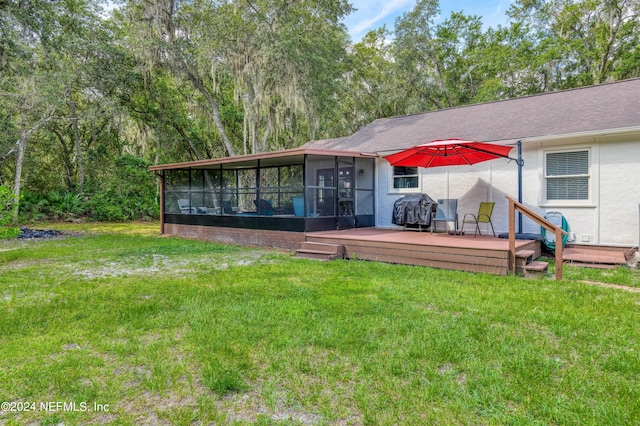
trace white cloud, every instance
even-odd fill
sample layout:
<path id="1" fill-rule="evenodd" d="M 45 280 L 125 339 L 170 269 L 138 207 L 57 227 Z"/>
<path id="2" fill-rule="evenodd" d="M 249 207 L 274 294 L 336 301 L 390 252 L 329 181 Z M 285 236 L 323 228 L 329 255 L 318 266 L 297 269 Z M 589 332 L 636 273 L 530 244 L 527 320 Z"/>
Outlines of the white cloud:
<path id="1" fill-rule="evenodd" d="M 393 21 L 396 17 L 412 8 L 415 4 L 415 0 L 352 0 L 351 2 L 357 10 L 344 20 L 355 43 L 368 31 L 381 26 L 386 23 L 388 27 L 393 28 Z"/>
<path id="2" fill-rule="evenodd" d="M 358 10 L 346 17 L 344 21 L 354 42 L 358 42 L 369 31 L 386 24 L 388 29 L 393 30 L 395 26 L 395 19 L 402 14 L 412 9 L 416 5 L 416 0 L 351 0 L 352 5 Z M 440 0 L 441 17 L 449 17 L 452 11 L 462 11 L 468 15 L 478 15 L 482 17 L 485 29 L 490 26 L 494 28 L 498 25 L 503 25 L 508 21 L 505 12 L 511 4 L 511 0 Z"/>

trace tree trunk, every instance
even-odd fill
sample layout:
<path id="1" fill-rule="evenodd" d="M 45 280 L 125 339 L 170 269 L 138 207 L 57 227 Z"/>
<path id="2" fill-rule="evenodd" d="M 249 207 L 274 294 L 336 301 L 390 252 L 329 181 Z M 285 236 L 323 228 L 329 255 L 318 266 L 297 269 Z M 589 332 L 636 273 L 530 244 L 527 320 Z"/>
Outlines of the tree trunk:
<path id="1" fill-rule="evenodd" d="M 184 129 L 176 123 L 172 123 L 172 127 L 179 133 L 182 138 L 187 144 L 191 152 L 197 161 L 202 159 L 202 157 L 200 153 L 193 143 L 188 137 Z"/>
<path id="2" fill-rule="evenodd" d="M 209 92 L 204 86 L 198 77 L 191 72 L 187 65 L 183 63 L 183 70 L 186 72 L 187 76 L 192 83 L 198 90 L 204 96 L 211 108 L 212 115 L 211 115 L 220 135 L 229 156 L 235 156 L 235 152 L 231 143 L 227 135 L 221 120 L 219 107 Z"/>
<path id="3" fill-rule="evenodd" d="M 13 194 L 14 192 L 14 204 L 13 221 L 17 222 L 18 219 L 22 172 L 27 142 L 31 133 L 37 130 L 49 121 L 52 117 L 52 111 L 47 111 L 45 114 L 31 129 L 27 130 L 27 113 L 30 108 L 28 102 L 30 101 L 25 97 L 22 104 L 21 111 L 21 122 L 20 137 L 17 143 L 18 152 L 17 155 Z"/>
<path id="4" fill-rule="evenodd" d="M 52 131 L 56 136 L 60 143 L 62 155 L 62 160 L 61 160 L 65 170 L 66 184 L 68 191 L 72 191 L 73 187 L 72 170 L 72 152 L 68 148 L 64 136 L 61 132 L 56 129 L 52 129 Z"/>
<path id="5" fill-rule="evenodd" d="M 267 142 L 271 129 L 271 121 L 269 120 L 268 119 L 266 128 L 261 141 L 261 148 L 262 152 L 267 152 Z"/>
<path id="6" fill-rule="evenodd" d="M 79 134 L 78 125 L 78 119 L 76 115 L 76 109 L 75 104 L 73 100 L 71 88 L 70 86 L 67 86 L 68 103 L 70 111 L 73 133 L 76 152 L 76 160 L 78 168 L 79 178 L 79 191 L 82 192 L 84 184 L 85 177 L 82 153 L 81 146 L 81 142 Z"/>
<path id="7" fill-rule="evenodd" d="M 21 185 L 22 167 L 23 166 L 25 150 L 28 136 L 26 126 L 27 126 L 26 101 L 21 109 L 21 126 L 17 157 L 13 191 L 14 197 L 14 201 L 13 222 L 17 224 L 19 212 L 19 205 Z"/>
<path id="8" fill-rule="evenodd" d="M 256 154 L 259 153 L 258 142 L 258 124 L 256 120 L 253 120 L 250 125 L 250 136 L 251 142 L 252 154 Z"/>
<path id="9" fill-rule="evenodd" d="M 432 56 L 432 60 L 434 61 L 435 66 L 438 76 L 439 83 L 444 95 L 447 102 L 447 106 L 450 108 L 453 106 L 450 97 L 445 83 L 445 79 L 442 72 L 440 64 L 436 58 Z"/>

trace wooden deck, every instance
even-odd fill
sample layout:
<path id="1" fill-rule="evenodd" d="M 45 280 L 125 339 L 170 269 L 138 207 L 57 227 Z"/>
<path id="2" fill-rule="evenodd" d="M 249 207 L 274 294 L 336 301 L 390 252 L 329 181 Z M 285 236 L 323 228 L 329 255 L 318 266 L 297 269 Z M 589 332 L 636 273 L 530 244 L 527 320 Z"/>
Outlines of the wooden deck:
<path id="1" fill-rule="evenodd" d="M 344 245 L 345 257 L 392 263 L 426 266 L 443 269 L 490 273 L 497 275 L 506 275 L 508 270 L 509 243 L 507 239 L 496 238 L 492 236 L 450 235 L 443 233 L 436 233 L 368 228 L 315 232 L 306 234 L 306 242 Z M 536 258 L 541 255 L 540 241 L 516 240 L 516 251 L 528 251 L 529 257 Z"/>
<path id="2" fill-rule="evenodd" d="M 612 247 L 582 247 L 573 245 L 566 247 L 563 251 L 563 256 L 564 260 L 575 266 L 581 266 L 597 268 L 614 268 L 620 265 L 625 265 L 627 261 L 625 253 L 625 249 Z"/>

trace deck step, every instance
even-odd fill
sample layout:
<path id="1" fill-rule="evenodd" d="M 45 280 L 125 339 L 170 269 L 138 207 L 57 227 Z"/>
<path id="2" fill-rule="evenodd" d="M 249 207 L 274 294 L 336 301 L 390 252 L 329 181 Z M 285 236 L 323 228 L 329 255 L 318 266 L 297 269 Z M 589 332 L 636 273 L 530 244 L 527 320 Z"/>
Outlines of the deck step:
<path id="1" fill-rule="evenodd" d="M 522 249 L 515 252 L 516 269 L 516 273 L 523 274 L 525 273 L 524 269 L 527 264 L 533 260 L 533 258 L 536 254 L 536 250 L 530 250 Z"/>
<path id="2" fill-rule="evenodd" d="M 533 250 L 517 250 L 515 253 L 516 258 L 522 258 L 527 259 L 532 257 L 536 252 Z"/>
<path id="3" fill-rule="evenodd" d="M 295 258 L 301 258 L 317 260 L 324 261 L 334 260 L 336 258 L 334 254 L 325 252 L 314 251 L 306 250 L 302 250 L 296 250 Z"/>
<path id="4" fill-rule="evenodd" d="M 538 261 L 532 261 L 527 264 L 524 268 L 524 275 L 527 277 L 536 277 L 544 275 L 548 269 L 548 262 Z"/>
<path id="5" fill-rule="evenodd" d="M 548 267 L 548 262 L 538 261 L 534 261 L 529 263 L 525 266 L 525 270 L 529 271 L 533 271 L 542 272 L 546 271 Z"/>
<path id="6" fill-rule="evenodd" d="M 341 257 L 344 255 L 344 245 L 340 244 L 322 243 L 316 242 L 306 241 L 301 244 L 301 250 L 306 250 L 321 251 L 333 253 Z"/>
<path id="7" fill-rule="evenodd" d="M 303 242 L 300 249 L 296 250 L 296 255 L 294 257 L 328 261 L 328 260 L 339 259 L 344 258 L 344 246 L 339 244 L 334 244 L 311 242 Z"/>

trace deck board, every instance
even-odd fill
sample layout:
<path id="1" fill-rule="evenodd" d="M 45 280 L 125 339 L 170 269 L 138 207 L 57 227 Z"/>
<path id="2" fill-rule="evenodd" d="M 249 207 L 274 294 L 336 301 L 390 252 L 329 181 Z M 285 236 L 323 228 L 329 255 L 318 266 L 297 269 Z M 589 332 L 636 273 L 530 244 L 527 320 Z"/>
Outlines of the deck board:
<path id="1" fill-rule="evenodd" d="M 563 250 L 563 256 L 564 260 L 583 263 L 606 264 L 619 265 L 626 264 L 626 259 L 623 251 L 600 250 L 596 250 L 588 248 L 572 247 L 568 247 Z"/>
<path id="2" fill-rule="evenodd" d="M 443 233 L 409 232 L 397 230 L 366 228 L 348 230 L 315 232 L 306 234 L 307 241 L 326 243 L 341 244 L 345 247 L 345 257 L 391 263 L 395 263 L 434 267 L 435 268 L 489 273 L 499 275 L 506 275 L 508 270 L 508 240 L 487 236 L 478 236 L 468 235 L 456 236 Z M 516 240 L 516 249 L 531 250 L 540 253 L 540 245 L 539 241 Z"/>

